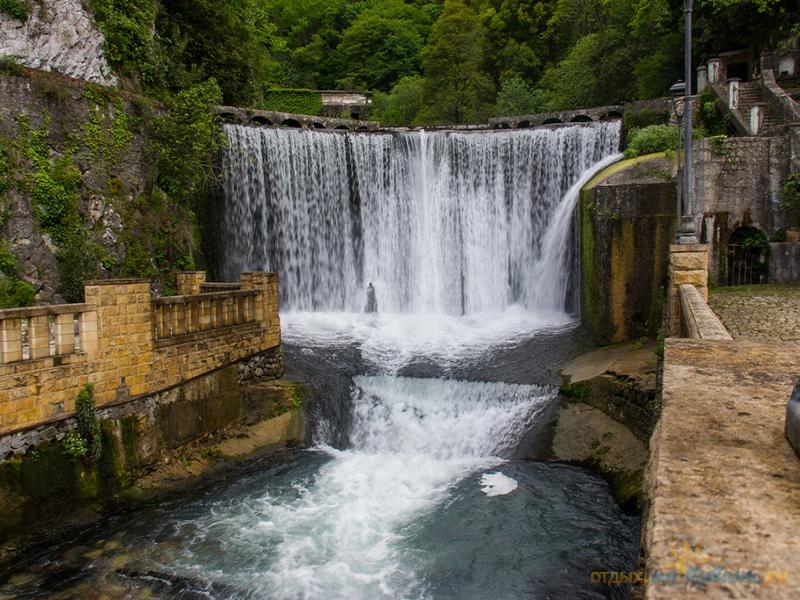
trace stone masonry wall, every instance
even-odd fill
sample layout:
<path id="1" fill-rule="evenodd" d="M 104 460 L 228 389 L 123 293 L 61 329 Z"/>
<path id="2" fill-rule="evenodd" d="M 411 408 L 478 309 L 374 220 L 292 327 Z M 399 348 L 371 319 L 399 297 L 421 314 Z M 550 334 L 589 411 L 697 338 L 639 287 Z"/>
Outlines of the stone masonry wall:
<path id="1" fill-rule="evenodd" d="M 769 236 L 777 230 L 787 226 L 785 213 L 779 209 L 781 187 L 788 174 L 790 161 L 789 142 L 787 137 L 761 138 L 748 137 L 744 138 L 730 138 L 719 144 L 706 139 L 695 142 L 694 168 L 695 180 L 692 214 L 698 217 L 697 230 L 700 234 L 700 241 L 710 245 L 709 273 L 711 282 L 717 284 L 725 271 L 726 249 L 731 233 L 740 226 L 749 225 L 759 229 Z"/>
<path id="2" fill-rule="evenodd" d="M 0 435 L 69 417 L 74 408 L 74 400 L 81 387 L 88 383 L 94 384 L 97 406 L 106 406 L 118 400 L 118 388 L 134 398 L 172 388 L 241 360 L 280 347 L 280 326 L 278 312 L 278 283 L 275 274 L 253 273 L 242 275 L 242 289 L 257 291 L 253 319 L 248 322 L 222 324 L 208 331 L 155 340 L 155 308 L 150 296 L 150 283 L 145 280 L 111 280 L 92 283 L 86 286 L 87 316 L 81 324 L 97 330 L 97 347 L 85 343 L 78 352 L 58 356 L 45 356 L 0 365 Z M 31 337 L 32 348 L 36 339 Z"/>

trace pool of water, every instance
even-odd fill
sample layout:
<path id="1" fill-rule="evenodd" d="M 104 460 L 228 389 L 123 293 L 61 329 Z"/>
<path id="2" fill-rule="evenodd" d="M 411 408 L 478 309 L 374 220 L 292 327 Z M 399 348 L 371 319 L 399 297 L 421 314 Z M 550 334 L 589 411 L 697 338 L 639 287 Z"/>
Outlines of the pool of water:
<path id="1" fill-rule="evenodd" d="M 441 323 L 433 330 L 423 322 L 397 324 L 392 318 L 288 317 L 283 320 L 287 362 L 294 374 L 308 379 L 315 393 L 309 409 L 316 427 L 310 449 L 294 452 L 289 460 L 277 466 L 252 465 L 197 492 L 117 515 L 72 539 L 34 555 L 0 577 L 0 598 L 178 598 L 359 599 L 586 598 L 625 597 L 626 590 L 601 588 L 591 583 L 591 571 L 633 570 L 638 550 L 639 518 L 617 507 L 604 480 L 580 468 L 527 460 L 559 402 L 553 369 L 587 345 L 582 333 L 572 322 L 533 323 L 514 313 L 484 332 L 484 321 Z"/>

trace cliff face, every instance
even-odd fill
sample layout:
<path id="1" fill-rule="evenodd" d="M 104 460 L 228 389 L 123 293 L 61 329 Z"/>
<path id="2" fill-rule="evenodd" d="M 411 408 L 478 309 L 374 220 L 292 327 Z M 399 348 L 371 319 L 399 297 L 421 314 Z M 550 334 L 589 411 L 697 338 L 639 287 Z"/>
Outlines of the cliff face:
<path id="1" fill-rule="evenodd" d="M 32 68 L 55 71 L 74 78 L 107 85 L 116 85 L 117 81 L 104 55 L 104 36 L 97 27 L 93 18 L 80 0 L 40 0 L 29 4 L 29 14 L 24 22 L 4 12 L 0 12 L 0 55 L 12 56 L 19 63 Z"/>

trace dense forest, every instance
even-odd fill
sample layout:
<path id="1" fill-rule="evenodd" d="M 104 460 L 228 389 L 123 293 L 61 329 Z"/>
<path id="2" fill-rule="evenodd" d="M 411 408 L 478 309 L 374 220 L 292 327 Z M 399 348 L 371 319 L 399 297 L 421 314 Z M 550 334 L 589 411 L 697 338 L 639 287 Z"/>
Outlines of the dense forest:
<path id="1" fill-rule="evenodd" d="M 217 81 L 226 104 L 262 106 L 268 88 L 356 89 L 374 93 L 373 116 L 387 124 L 471 122 L 490 116 L 606 104 L 661 95 L 682 74 L 683 0 L 226 0 L 88 0 L 107 38 L 107 52 L 113 64 L 131 85 L 155 96 L 173 93 L 213 77 Z M 704 60 L 722 51 L 744 48 L 760 49 L 784 43 L 799 32 L 800 9 L 796 0 L 694 0 L 695 60 Z"/>

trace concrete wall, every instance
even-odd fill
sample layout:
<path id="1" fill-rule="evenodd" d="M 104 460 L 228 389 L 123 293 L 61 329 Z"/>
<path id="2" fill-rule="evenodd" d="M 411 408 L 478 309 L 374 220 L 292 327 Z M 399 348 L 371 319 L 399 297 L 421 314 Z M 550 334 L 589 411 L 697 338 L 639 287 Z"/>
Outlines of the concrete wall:
<path id="1" fill-rule="evenodd" d="M 581 242 L 581 310 L 584 324 L 591 330 L 598 344 L 609 344 L 654 334 L 661 323 L 661 307 L 666 288 L 668 250 L 675 233 L 675 188 L 671 178 L 669 162 L 662 157 L 643 161 L 626 161 L 601 174 L 582 191 L 580 200 Z"/>
<path id="2" fill-rule="evenodd" d="M 151 300 L 149 282 L 142 280 L 111 280 L 92 283 L 86 286 L 86 305 L 73 305 L 0 311 L 0 327 L 3 363 L 0 367 L 0 435 L 69 417 L 78 391 L 88 383 L 93 383 L 98 406 L 104 406 L 116 401 L 123 377 L 125 382 L 123 392 L 134 397 L 152 394 L 188 382 L 194 378 L 280 346 L 279 301 L 277 275 L 264 273 L 242 274 L 242 291 Z M 47 323 L 63 313 L 68 317 L 52 333 Z M 80 314 L 78 339 L 73 338 L 74 314 Z M 70 344 L 61 344 L 61 336 Z M 25 334 L 28 338 L 26 354 Z"/>

